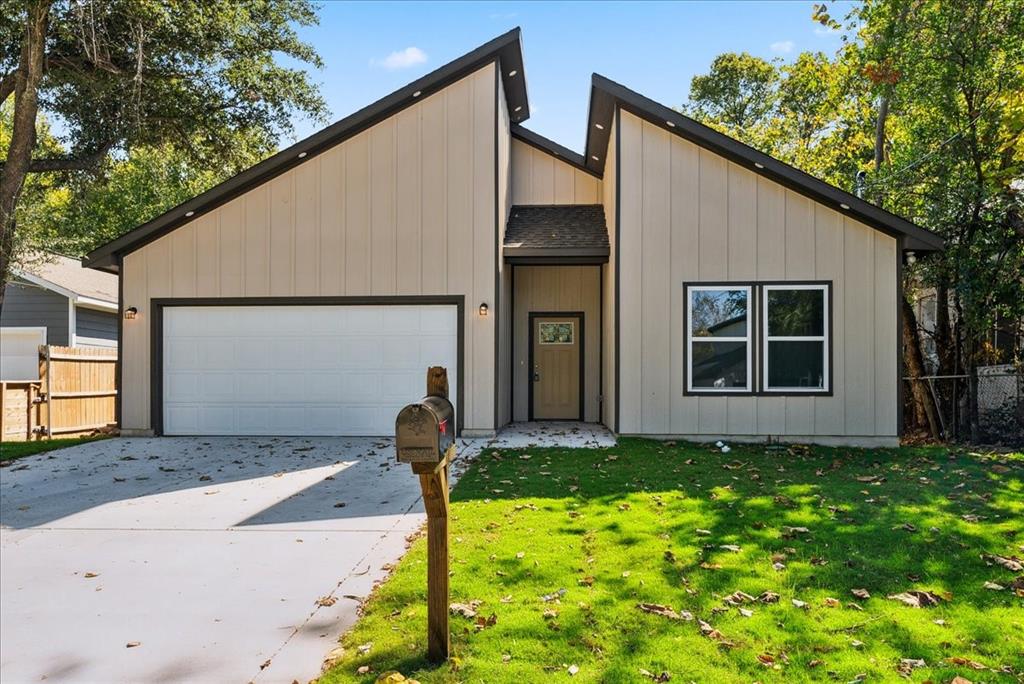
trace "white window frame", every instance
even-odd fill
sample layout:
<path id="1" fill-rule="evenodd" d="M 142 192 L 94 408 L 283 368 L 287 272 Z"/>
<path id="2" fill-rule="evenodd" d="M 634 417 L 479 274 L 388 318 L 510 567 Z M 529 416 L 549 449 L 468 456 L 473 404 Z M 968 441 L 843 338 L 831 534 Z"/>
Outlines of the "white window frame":
<path id="1" fill-rule="evenodd" d="M 754 394 L 753 344 L 753 333 L 755 326 L 753 312 L 754 295 L 752 284 L 686 284 L 684 288 L 684 297 L 686 297 L 686 392 L 693 394 Z M 745 291 L 747 296 L 746 329 L 746 337 L 694 337 L 692 326 L 693 304 L 693 293 L 703 291 L 734 291 Z M 693 343 L 708 342 L 744 342 L 746 346 L 746 386 L 721 388 L 693 386 Z"/>
<path id="2" fill-rule="evenodd" d="M 830 379 L 830 292 L 828 283 L 801 284 L 795 283 L 791 284 L 782 283 L 761 285 L 761 328 L 762 350 L 761 367 L 762 389 L 763 393 L 780 394 L 796 394 L 800 393 L 817 394 L 831 392 Z M 769 315 L 768 292 L 802 290 L 814 290 L 822 292 L 823 304 L 823 334 L 819 336 L 769 336 L 768 324 Z M 818 341 L 822 342 L 823 363 L 822 368 L 822 387 L 770 387 L 769 382 L 769 342 L 805 342 Z"/>

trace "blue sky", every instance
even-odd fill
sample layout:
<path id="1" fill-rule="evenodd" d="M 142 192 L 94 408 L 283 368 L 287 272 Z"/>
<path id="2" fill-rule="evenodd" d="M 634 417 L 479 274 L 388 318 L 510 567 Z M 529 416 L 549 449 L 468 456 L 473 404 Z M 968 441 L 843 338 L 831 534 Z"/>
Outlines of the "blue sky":
<path id="1" fill-rule="evenodd" d="M 311 72 L 327 102 L 331 121 L 341 118 L 514 27 L 522 27 L 531 116 L 524 125 L 579 152 L 583 145 L 591 73 L 598 72 L 671 107 L 685 102 L 692 75 L 705 72 L 716 54 L 741 50 L 764 57 L 790 60 L 803 50 L 836 51 L 840 38 L 811 21 L 811 2 L 665 2 L 368 3 L 324 2 L 319 26 L 300 30 L 300 37 L 314 45 L 324 60 L 324 69 Z M 295 122 L 297 138 L 305 137 L 321 126 L 313 121 L 301 120 Z M 829 3 L 833 16 L 846 15 L 842 3 Z"/>

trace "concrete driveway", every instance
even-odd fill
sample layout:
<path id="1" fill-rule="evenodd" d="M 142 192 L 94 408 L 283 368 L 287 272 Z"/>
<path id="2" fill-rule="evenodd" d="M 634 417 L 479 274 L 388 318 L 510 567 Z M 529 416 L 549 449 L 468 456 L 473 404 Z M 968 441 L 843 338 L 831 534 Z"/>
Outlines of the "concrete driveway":
<path id="1" fill-rule="evenodd" d="M 102 682 L 304 682 L 318 675 L 321 660 L 356 619 L 359 604 L 405 550 L 407 537 L 424 522 L 417 482 L 407 467 L 396 465 L 391 440 L 360 438 L 166 438 L 108 440 L 20 460 L 0 472 L 0 679 L 5 683 L 49 681 Z M 461 441 L 456 476 L 486 444 L 514 446 L 533 444 L 611 444 L 609 436 L 588 426 L 561 425 L 550 427 L 524 426 L 505 432 L 497 441 Z"/>

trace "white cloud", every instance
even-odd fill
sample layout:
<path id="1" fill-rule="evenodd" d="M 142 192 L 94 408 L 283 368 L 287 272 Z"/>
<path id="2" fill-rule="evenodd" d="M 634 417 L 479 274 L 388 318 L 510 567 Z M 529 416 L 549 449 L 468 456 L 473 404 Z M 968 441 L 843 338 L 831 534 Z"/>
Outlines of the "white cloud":
<path id="1" fill-rule="evenodd" d="M 823 37 L 826 36 L 840 35 L 842 32 L 841 30 L 836 28 L 823 26 L 819 25 L 813 29 L 815 35 Z"/>
<path id="2" fill-rule="evenodd" d="M 374 59 L 370 61 L 371 66 L 378 66 L 388 70 L 395 70 L 407 68 L 426 62 L 428 58 L 426 53 L 418 47 L 411 46 L 401 50 L 393 52 L 385 58 L 381 60 Z"/>
<path id="3" fill-rule="evenodd" d="M 790 40 L 780 41 L 772 43 L 769 47 L 772 52 L 781 53 L 790 53 L 794 48 L 794 42 Z"/>

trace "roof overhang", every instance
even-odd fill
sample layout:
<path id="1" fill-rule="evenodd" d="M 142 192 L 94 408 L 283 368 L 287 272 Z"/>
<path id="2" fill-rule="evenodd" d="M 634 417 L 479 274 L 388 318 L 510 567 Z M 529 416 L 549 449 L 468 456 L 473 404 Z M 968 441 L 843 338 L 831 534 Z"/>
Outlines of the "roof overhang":
<path id="1" fill-rule="evenodd" d="M 754 172 L 896 238 L 902 238 L 904 251 L 930 252 L 944 249 L 944 241 L 940 236 L 896 215 L 765 154 L 602 76 L 593 74 L 584 162 L 593 172 L 603 173 L 615 111 L 619 108 L 726 158 Z"/>
<path id="2" fill-rule="evenodd" d="M 517 247 L 513 245 L 505 245 L 503 249 L 503 256 L 506 263 L 525 265 L 558 265 L 603 264 L 608 262 L 610 250 L 606 247 L 602 248 L 565 248 Z"/>
<path id="3" fill-rule="evenodd" d="M 93 297 L 81 295 L 67 288 L 23 270 L 18 269 L 13 271 L 12 275 L 30 285 L 53 292 L 67 298 L 76 306 L 106 311 L 118 311 L 118 303 Z"/>
<path id="4" fill-rule="evenodd" d="M 478 70 L 489 63 L 496 63 L 500 72 L 512 123 L 517 125 L 530 117 L 520 29 L 515 28 L 396 91 L 287 148 L 207 191 L 179 205 L 122 236 L 90 252 L 83 260 L 83 266 L 118 273 L 120 257 L 134 251 L 296 166 L 314 155 L 321 153 Z"/>

